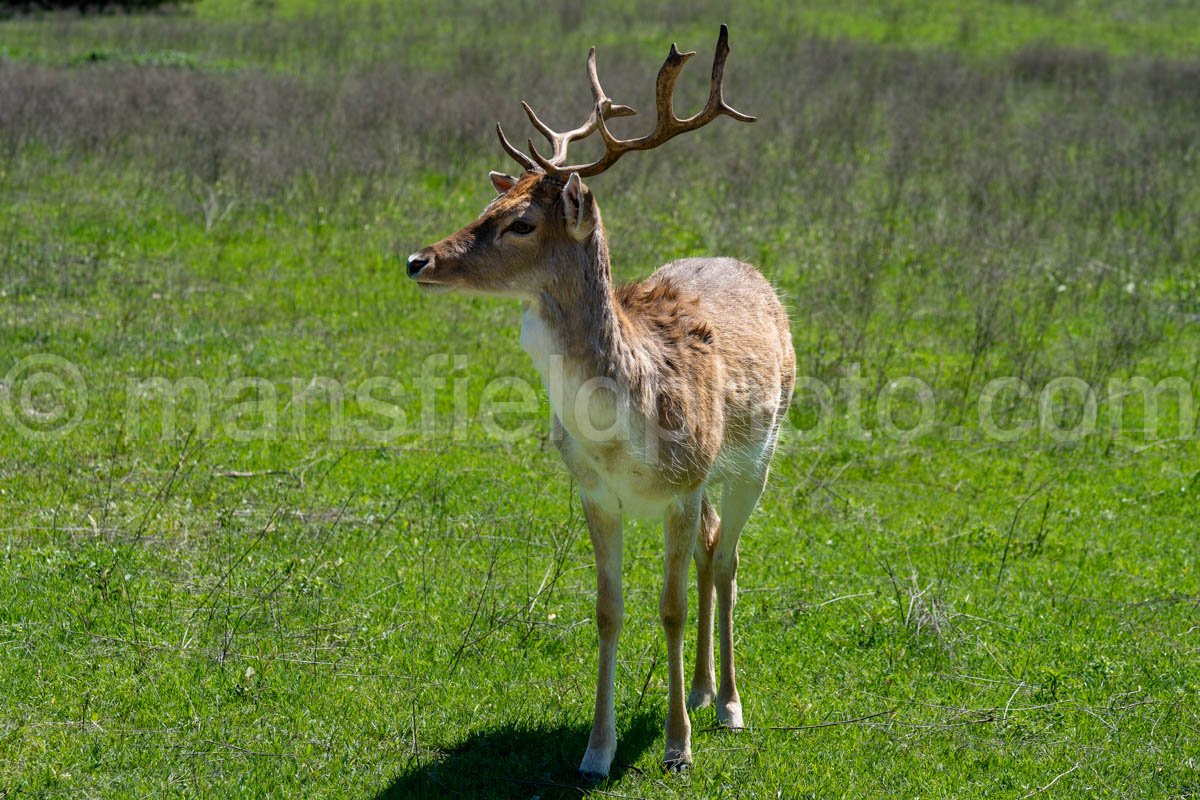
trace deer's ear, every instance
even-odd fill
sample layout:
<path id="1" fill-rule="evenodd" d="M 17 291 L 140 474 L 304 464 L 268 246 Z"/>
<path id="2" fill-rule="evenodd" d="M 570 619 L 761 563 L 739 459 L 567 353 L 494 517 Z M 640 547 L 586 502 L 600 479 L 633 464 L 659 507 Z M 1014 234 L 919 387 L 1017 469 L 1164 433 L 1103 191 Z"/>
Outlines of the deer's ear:
<path id="1" fill-rule="evenodd" d="M 567 231 L 576 241 L 582 241 L 592 234 L 595 227 L 594 204 L 589 190 L 584 186 L 577 173 L 572 172 L 562 191 L 565 223 Z"/>
<path id="2" fill-rule="evenodd" d="M 505 194 L 515 186 L 518 181 L 518 179 L 503 173 L 492 171 L 489 176 L 493 186 L 500 195 Z"/>

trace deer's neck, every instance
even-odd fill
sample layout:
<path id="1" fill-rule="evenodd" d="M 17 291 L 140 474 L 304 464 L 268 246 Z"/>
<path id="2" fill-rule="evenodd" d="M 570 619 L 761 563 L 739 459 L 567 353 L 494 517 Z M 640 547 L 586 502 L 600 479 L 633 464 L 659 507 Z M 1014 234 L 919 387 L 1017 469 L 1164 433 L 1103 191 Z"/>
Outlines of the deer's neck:
<path id="1" fill-rule="evenodd" d="M 525 302 L 521 344 L 533 359 L 545 384 L 556 412 L 564 420 L 565 402 L 576 396 L 581 386 L 595 378 L 607 379 L 626 389 L 638 383 L 636 349 L 622 320 L 615 298 L 606 239 L 602 225 L 598 224 L 593 234 L 583 245 L 565 248 L 559 259 L 556 279 L 536 297 Z"/>

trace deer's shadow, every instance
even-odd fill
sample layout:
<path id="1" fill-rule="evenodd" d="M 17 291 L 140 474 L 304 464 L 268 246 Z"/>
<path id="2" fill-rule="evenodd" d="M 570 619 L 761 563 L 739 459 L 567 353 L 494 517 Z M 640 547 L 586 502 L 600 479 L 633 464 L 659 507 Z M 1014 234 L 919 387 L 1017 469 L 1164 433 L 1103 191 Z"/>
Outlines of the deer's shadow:
<path id="1" fill-rule="evenodd" d="M 375 800 L 396 800 L 400 798 L 451 797 L 527 798 L 536 795 L 543 797 L 578 797 L 594 787 L 579 776 L 577 766 L 586 748 L 590 727 L 585 725 L 534 726 L 508 725 L 501 728 L 473 733 L 435 758 L 401 773 L 375 795 Z M 618 734 L 618 749 L 608 782 L 617 781 L 659 736 L 662 722 L 661 716 L 644 710 L 634 716 Z"/>

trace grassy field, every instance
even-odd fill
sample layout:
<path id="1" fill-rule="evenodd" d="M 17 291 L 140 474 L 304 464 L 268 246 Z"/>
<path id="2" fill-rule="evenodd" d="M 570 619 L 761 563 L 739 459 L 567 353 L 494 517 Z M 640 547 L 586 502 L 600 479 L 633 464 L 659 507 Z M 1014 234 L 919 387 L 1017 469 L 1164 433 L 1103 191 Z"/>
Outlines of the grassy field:
<path id="1" fill-rule="evenodd" d="M 1200 779 L 1200 8 L 1180 2 L 934 3 L 701 3 L 687 9 L 460 0 L 433 14 L 418 5 L 200 2 L 189 13 L 142 17 L 33 17 L 0 21 L 0 797 L 575 797 L 1197 797 Z M 503 301 L 417 294 L 397 258 L 466 224 L 490 198 L 487 170 L 512 168 L 490 132 L 495 119 L 523 137 L 522 97 L 563 126 L 586 112 L 585 47 L 597 43 L 604 86 L 617 101 L 650 109 L 654 72 L 672 39 L 706 57 L 722 20 L 732 25 L 726 97 L 761 120 L 753 127 L 722 121 L 590 182 L 606 215 L 618 277 L 632 280 L 675 256 L 725 253 L 757 263 L 788 299 L 802 380 L 770 485 L 743 538 L 738 615 L 739 676 L 749 731 L 731 736 L 707 709 L 693 714 L 695 769 L 681 778 L 660 774 L 666 677 L 658 615 L 662 536 L 656 525 L 626 526 L 626 620 L 619 659 L 617 768 L 607 784 L 582 788 L 574 775 L 590 726 L 596 652 L 592 556 L 576 493 L 548 437 L 548 403 L 517 337 L 519 309 Z M 707 69 L 693 64 L 679 88 L 684 108 L 701 104 Z"/>

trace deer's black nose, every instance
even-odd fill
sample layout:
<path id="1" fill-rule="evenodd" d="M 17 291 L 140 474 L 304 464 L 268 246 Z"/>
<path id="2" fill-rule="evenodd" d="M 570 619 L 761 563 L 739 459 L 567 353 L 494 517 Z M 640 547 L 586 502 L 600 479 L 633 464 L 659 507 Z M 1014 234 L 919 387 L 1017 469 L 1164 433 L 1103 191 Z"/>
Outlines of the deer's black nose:
<path id="1" fill-rule="evenodd" d="M 410 278 L 414 278 L 430 263 L 431 259 L 421 254 L 420 251 L 409 256 L 406 262 L 407 273 Z"/>

